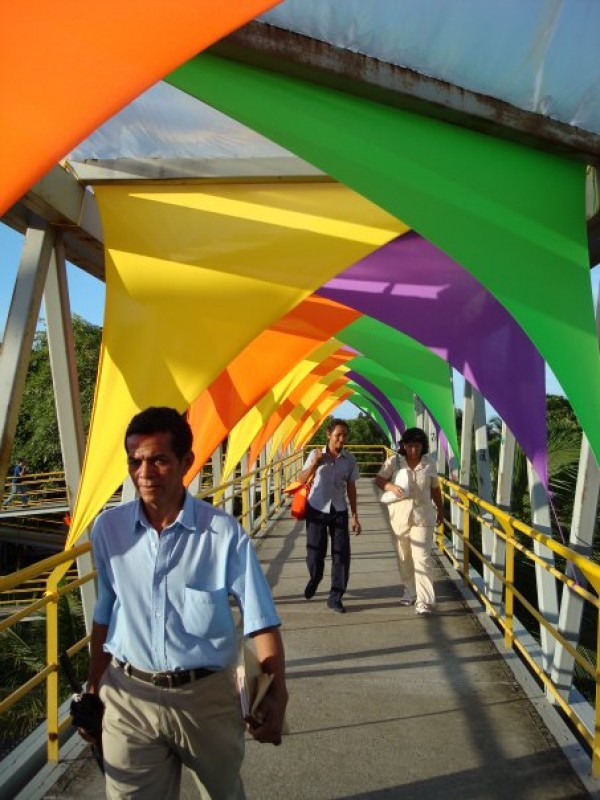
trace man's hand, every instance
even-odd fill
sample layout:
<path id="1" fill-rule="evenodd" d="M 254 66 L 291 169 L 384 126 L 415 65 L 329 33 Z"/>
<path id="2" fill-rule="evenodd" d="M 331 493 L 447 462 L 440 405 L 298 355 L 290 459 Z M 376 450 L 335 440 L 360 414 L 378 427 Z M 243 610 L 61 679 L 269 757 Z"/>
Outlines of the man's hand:
<path id="1" fill-rule="evenodd" d="M 352 518 L 351 527 L 354 535 L 361 535 L 362 527 L 360 523 L 356 514 L 352 514 Z"/>
<path id="2" fill-rule="evenodd" d="M 282 736 L 287 698 L 282 702 L 278 702 L 270 692 L 265 698 L 257 710 L 255 718 L 250 717 L 246 718 L 247 729 L 252 736 L 258 741 L 262 743 L 270 743 L 278 747 L 282 742 Z"/>

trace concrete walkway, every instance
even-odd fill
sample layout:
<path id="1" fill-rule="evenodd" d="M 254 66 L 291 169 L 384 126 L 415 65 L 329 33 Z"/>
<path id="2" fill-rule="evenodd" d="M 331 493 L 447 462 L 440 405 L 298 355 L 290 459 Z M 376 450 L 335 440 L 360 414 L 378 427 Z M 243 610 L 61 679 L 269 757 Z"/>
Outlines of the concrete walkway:
<path id="1" fill-rule="evenodd" d="M 243 774 L 249 800 L 399 800 L 465 798 L 469 800 L 561 800 L 590 797 L 513 675 L 441 566 L 436 574 L 437 613 L 427 618 L 399 605 L 399 571 L 386 511 L 377 501 L 372 481 L 359 481 L 359 507 L 364 533 L 353 541 L 352 569 L 344 616 L 326 608 L 327 581 L 312 601 L 305 602 L 304 525 L 285 517 L 258 546 L 259 556 L 274 592 L 282 619 L 288 666 L 290 734 L 278 748 L 249 740 Z M 83 798 L 90 800 L 103 797 L 101 778 L 90 758 L 79 760 L 45 798 Z M 186 798 L 198 797 L 188 779 L 183 790 Z"/>

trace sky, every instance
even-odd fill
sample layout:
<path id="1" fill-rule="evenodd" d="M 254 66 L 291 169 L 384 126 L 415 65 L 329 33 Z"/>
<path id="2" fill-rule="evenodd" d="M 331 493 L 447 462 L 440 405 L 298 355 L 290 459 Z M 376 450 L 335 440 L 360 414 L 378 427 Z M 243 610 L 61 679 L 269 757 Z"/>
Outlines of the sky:
<path id="1" fill-rule="evenodd" d="M 105 295 L 105 284 L 73 265 L 67 264 L 67 272 L 72 313 L 76 314 L 96 325 L 102 325 Z M 13 287 L 23 243 L 23 236 L 0 222 L 0 332 L 3 336 Z M 453 376 L 455 403 L 458 407 L 462 407 L 462 399 L 464 383 L 461 374 L 455 371 Z M 344 401 L 334 413 L 343 418 L 355 418 L 360 411 L 348 401 Z M 554 375 L 547 369 L 546 382 L 547 394 L 564 394 Z M 590 275 L 595 302 L 596 302 L 600 283 L 600 263 L 590 271 Z M 488 418 L 496 413 L 488 406 Z"/>

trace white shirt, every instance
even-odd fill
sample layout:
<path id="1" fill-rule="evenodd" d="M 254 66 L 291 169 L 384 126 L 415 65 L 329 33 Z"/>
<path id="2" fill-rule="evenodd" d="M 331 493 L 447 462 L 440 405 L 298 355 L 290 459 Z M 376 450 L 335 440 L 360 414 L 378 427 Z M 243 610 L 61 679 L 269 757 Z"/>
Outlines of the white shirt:
<path id="1" fill-rule="evenodd" d="M 418 526 L 435 525 L 437 514 L 436 508 L 431 497 L 431 488 L 439 487 L 439 480 L 435 466 L 427 455 L 423 456 L 413 470 L 409 467 L 405 457 L 400 455 L 393 455 L 386 460 L 377 475 L 387 481 L 391 481 L 398 469 L 407 469 L 409 480 L 409 495 L 413 502 L 412 524 Z"/>

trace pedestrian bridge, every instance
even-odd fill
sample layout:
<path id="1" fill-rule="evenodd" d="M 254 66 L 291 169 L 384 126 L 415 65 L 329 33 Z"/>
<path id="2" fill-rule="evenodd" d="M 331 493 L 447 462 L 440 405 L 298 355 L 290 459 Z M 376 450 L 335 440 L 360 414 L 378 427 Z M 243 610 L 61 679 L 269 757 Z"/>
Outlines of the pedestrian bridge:
<path id="1" fill-rule="evenodd" d="M 290 473 L 269 474 L 269 492 L 258 496 L 253 527 L 257 550 L 282 617 L 289 677 L 289 734 L 278 749 L 248 740 L 244 776 L 249 799 L 284 797 L 296 800 L 335 798 L 430 798 L 461 796 L 472 798 L 582 798 L 596 795 L 597 748 L 594 705 L 595 665 L 569 644 L 560 623 L 543 615 L 523 580 L 524 564 L 546 571 L 565 593 L 594 610 L 598 608 L 598 567 L 452 483 L 445 481 L 446 521 L 437 538 L 436 613 L 425 618 L 398 604 L 401 589 L 393 536 L 371 476 L 359 480 L 359 508 L 364 534 L 352 540 L 353 556 L 345 615 L 334 614 L 326 607 L 327 578 L 313 600 L 305 601 L 304 524 L 291 519 L 281 489 Z M 0 703 L 3 712 L 35 683 L 47 685 L 47 729 L 32 735 L 5 758 L 0 771 L 0 798 L 103 797 L 103 780 L 86 746 L 71 733 L 64 690 L 57 696 L 57 654 L 66 645 L 76 661 L 88 638 L 72 644 L 56 627 L 58 598 L 82 585 L 90 576 L 60 578 L 68 562 L 90 548 L 84 543 L 35 567 L 49 575 L 44 593 L 0 623 L 1 628 L 47 609 L 47 664 L 33 680 Z M 582 691 L 592 689 L 589 701 L 585 700 L 567 668 L 568 657 L 591 676 L 578 684 Z M 34 567 L 0 579 L 2 593 L 16 590 L 16 581 L 31 579 Z M 486 530 L 493 538 L 493 559 L 482 555 L 482 547 Z M 18 794 L 17 783 L 25 776 L 25 759 L 37 765 Z M 575 569 L 589 577 L 589 588 L 567 576 Z M 520 615 L 527 617 L 528 631 L 515 616 L 515 601 Z M 235 501 L 236 488 L 230 494 L 223 494 L 221 502 Z M 186 783 L 186 797 L 195 796 L 190 782 Z M 45 749 L 42 759 L 33 741 Z"/>

